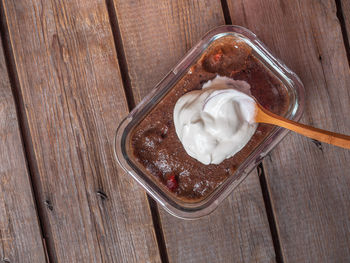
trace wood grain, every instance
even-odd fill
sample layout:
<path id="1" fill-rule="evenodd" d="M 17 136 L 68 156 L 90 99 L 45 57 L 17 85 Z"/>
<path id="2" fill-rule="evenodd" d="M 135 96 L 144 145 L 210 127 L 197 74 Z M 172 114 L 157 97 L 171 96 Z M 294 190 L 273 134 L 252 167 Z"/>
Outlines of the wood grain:
<path id="1" fill-rule="evenodd" d="M 157 1 L 144 0 L 138 1 L 114 0 L 121 34 L 124 46 L 129 75 L 131 82 L 132 89 L 136 101 L 140 101 L 164 76 L 170 70 L 201 36 L 214 27 L 224 23 L 220 2 L 211 0 L 206 4 L 196 1 L 182 1 L 178 0 L 174 1 Z"/>
<path id="2" fill-rule="evenodd" d="M 23 101 L 22 113 L 26 119 L 28 142 L 32 148 L 31 161 L 44 223 L 50 258 L 53 262 L 160 262 L 159 254 L 146 195 L 136 183 L 123 173 L 113 158 L 113 138 L 115 129 L 127 110 L 106 4 L 104 0 L 41 1 L 37 0 L 2 0 L 4 9 L 18 77 L 19 92 Z"/>
<path id="3" fill-rule="evenodd" d="M 194 221 L 185 221 L 171 216 L 163 209 L 160 211 L 170 262 L 258 262 L 275 262 L 275 254 L 266 215 L 265 207 L 262 198 L 261 190 L 257 173 L 254 170 L 246 179 L 220 206 L 218 209 L 208 216 Z"/>
<path id="4" fill-rule="evenodd" d="M 45 262 L 45 254 L 32 191 L 24 153 L 22 145 L 14 100 L 6 67 L 3 49 L 0 37 L 0 150 L 0 251 L 0 262 Z"/>
<path id="5" fill-rule="evenodd" d="M 347 262 L 350 257 L 350 194 L 350 151 L 317 142 L 295 134 L 290 134 L 265 160 L 264 165 L 282 250 L 284 262 Z M 305 112 L 301 122 L 320 128 L 350 135 L 350 80 L 349 67 L 343 42 L 341 30 L 336 14 L 335 2 L 330 0 L 317 1 L 313 0 L 286 1 L 260 0 L 230 0 L 228 3 L 233 23 L 247 27 L 256 33 L 277 55 L 298 74 L 305 86 L 306 92 Z"/>
<path id="6" fill-rule="evenodd" d="M 212 28 L 224 23 L 220 1 L 163 1 L 157 2 L 149 0 L 136 1 L 116 0 L 114 2 L 127 63 L 130 80 L 136 103 L 140 101 L 186 52 L 205 33 Z M 247 179 L 213 214 L 200 220 L 188 221 L 177 219 L 160 208 L 160 215 L 168 256 L 170 262 L 274 262 L 275 256 L 258 177 L 255 171 Z"/>

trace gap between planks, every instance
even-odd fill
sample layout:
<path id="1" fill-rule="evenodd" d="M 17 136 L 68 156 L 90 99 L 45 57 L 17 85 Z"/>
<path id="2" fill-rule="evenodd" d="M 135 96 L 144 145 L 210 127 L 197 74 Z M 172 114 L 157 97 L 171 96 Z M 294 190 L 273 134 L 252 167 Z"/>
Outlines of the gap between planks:
<path id="1" fill-rule="evenodd" d="M 20 136 L 22 144 L 29 176 L 31 190 L 34 198 L 34 203 L 39 225 L 41 238 L 42 238 L 43 247 L 45 251 L 46 262 L 54 262 L 54 258 L 53 251 L 45 238 L 46 235 L 45 224 L 42 219 L 42 212 L 38 204 L 39 200 L 38 196 L 39 196 L 38 190 L 40 189 L 37 185 L 38 183 L 33 176 L 33 170 L 36 170 L 34 156 L 30 151 L 33 149 L 29 134 L 27 133 L 28 129 L 28 124 L 24 110 L 24 105 L 19 87 L 19 81 L 16 67 L 15 65 L 13 52 L 11 42 L 8 31 L 8 25 L 6 21 L 5 11 L 2 0 L 0 2 L 0 22 L 1 44 L 3 45 L 4 55 L 12 92 L 16 109 L 16 113 L 18 121 Z"/>
<path id="2" fill-rule="evenodd" d="M 230 25 L 232 24 L 232 20 L 230 15 L 228 5 L 226 0 L 221 0 L 221 5 L 224 17 L 225 23 L 226 25 Z"/>
<path id="3" fill-rule="evenodd" d="M 108 12 L 110 25 L 113 36 L 121 75 L 129 112 L 136 106 L 136 105 L 129 75 L 125 52 L 123 44 L 119 27 L 117 14 L 112 0 L 106 0 L 106 4 Z M 156 236 L 158 247 L 159 252 L 162 263 L 168 263 L 169 261 L 163 231 L 161 225 L 158 206 L 156 202 L 147 194 L 147 198 L 152 217 L 153 225 Z"/>
<path id="4" fill-rule="evenodd" d="M 281 246 L 278 234 L 278 231 L 275 218 L 275 214 L 273 212 L 271 201 L 270 193 L 269 192 L 264 169 L 263 164 L 264 163 L 260 163 L 257 168 L 260 183 L 264 202 L 266 212 L 272 239 L 275 252 L 276 256 L 276 263 L 282 263 L 284 262 L 283 257 Z M 271 157 L 268 154 L 267 158 Z"/>
<path id="5" fill-rule="evenodd" d="M 129 112 L 136 106 L 135 103 L 134 96 L 132 90 L 131 83 L 128 70 L 123 44 L 119 27 L 117 15 L 112 0 L 106 0 L 106 4 L 109 17 L 109 20 L 116 50 L 118 62 L 119 62 L 119 66 L 126 98 Z"/>
<path id="6" fill-rule="evenodd" d="M 339 21 L 342 33 L 343 39 L 349 65 L 350 65 L 350 50 L 349 37 L 347 33 L 346 23 L 345 22 L 344 13 L 342 7 L 342 0 L 335 0 L 337 10 L 336 13 L 337 17 Z M 348 29 L 349 31 L 350 29 L 350 28 Z"/>

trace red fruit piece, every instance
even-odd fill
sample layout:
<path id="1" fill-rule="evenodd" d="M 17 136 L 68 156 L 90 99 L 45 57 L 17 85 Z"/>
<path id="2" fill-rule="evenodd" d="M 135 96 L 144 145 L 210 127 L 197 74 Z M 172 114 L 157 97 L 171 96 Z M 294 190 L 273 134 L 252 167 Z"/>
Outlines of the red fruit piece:
<path id="1" fill-rule="evenodd" d="M 177 189 L 178 185 L 178 183 L 176 177 L 174 173 L 171 173 L 166 182 L 166 186 L 172 191 L 175 191 Z"/>
<path id="2" fill-rule="evenodd" d="M 221 58 L 223 55 L 222 51 L 220 50 L 218 53 L 213 56 L 214 61 L 216 62 L 221 59 Z"/>

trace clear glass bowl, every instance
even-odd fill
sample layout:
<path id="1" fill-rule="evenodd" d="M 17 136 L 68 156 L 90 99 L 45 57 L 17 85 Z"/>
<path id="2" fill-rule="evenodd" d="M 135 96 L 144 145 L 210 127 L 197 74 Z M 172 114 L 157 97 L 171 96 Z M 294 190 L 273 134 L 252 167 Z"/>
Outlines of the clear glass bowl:
<path id="1" fill-rule="evenodd" d="M 286 87 L 289 98 L 289 108 L 284 116 L 292 120 L 299 120 L 303 111 L 304 103 L 304 88 L 299 78 L 279 60 L 275 58 L 260 40 L 250 31 L 242 27 L 236 26 L 220 26 L 207 33 L 180 61 L 164 78 L 130 113 L 120 124 L 116 132 L 115 141 L 115 157 L 122 168 L 130 175 L 161 205 L 170 213 L 175 216 L 186 219 L 195 219 L 211 213 L 246 177 L 262 160 L 282 139 L 287 134 L 287 130 L 276 127 L 272 131 L 239 166 L 232 176 L 228 177 L 225 181 L 210 194 L 202 200 L 195 202 L 187 202 L 178 198 L 173 194 L 166 190 L 156 178 L 140 167 L 131 153 L 130 144 L 130 135 L 133 130 L 156 105 L 164 97 L 198 60 L 201 56 L 214 42 L 223 37 L 231 35 L 240 40 L 245 42 L 252 50 L 253 55 L 261 61 L 283 84 Z"/>

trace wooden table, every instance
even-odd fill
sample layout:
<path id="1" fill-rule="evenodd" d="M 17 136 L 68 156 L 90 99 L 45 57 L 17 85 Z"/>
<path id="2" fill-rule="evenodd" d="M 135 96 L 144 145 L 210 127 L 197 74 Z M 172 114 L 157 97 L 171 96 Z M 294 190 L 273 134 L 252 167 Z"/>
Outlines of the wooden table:
<path id="1" fill-rule="evenodd" d="M 212 0 L 208 1 L 152 0 L 1 0 L 0 104 L 0 262 L 283 262 L 350 262 L 350 151 L 322 144 L 295 134 L 289 134 L 265 160 L 213 214 L 197 221 L 184 221 L 170 215 L 148 198 L 146 194 L 115 162 L 112 149 L 114 132 L 120 121 L 155 85 L 203 34 L 214 27 L 224 24 L 236 24 L 249 28 L 279 57 L 298 74 L 305 85 L 307 100 L 302 123 L 350 135 L 350 77 L 349 66 L 350 0 Z"/>

